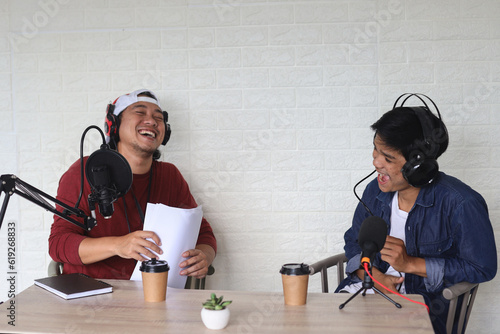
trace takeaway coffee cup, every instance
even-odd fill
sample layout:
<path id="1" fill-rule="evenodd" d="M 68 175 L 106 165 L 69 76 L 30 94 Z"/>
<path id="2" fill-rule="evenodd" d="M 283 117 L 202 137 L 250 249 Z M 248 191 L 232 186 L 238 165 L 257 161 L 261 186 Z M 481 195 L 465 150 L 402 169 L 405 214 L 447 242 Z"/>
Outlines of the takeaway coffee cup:
<path id="1" fill-rule="evenodd" d="M 150 302 L 158 302 L 165 301 L 166 297 L 167 286 L 169 266 L 167 261 L 161 260 L 157 260 L 153 258 L 147 261 L 143 261 L 140 267 L 140 271 L 142 272 L 142 277 L 144 297 L 145 301 Z"/>
<path id="2" fill-rule="evenodd" d="M 284 296 L 284 300 L 286 305 L 302 305 L 306 304 L 308 284 L 308 281 L 310 270 L 308 265 L 304 264 L 291 263 L 283 265 L 280 271 L 282 275 L 282 279 Z"/>

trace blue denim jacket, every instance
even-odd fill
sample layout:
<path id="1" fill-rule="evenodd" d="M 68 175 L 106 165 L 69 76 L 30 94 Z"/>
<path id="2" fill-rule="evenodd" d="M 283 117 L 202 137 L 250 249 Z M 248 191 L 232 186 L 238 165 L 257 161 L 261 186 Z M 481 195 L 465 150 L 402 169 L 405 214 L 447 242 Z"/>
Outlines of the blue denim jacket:
<path id="1" fill-rule="evenodd" d="M 428 306 L 435 309 L 434 315 L 439 318 L 447 316 L 442 307 L 448 308 L 440 294 L 444 288 L 463 281 L 479 283 L 493 279 L 497 270 L 497 254 L 493 230 L 489 219 L 487 206 L 481 195 L 459 180 L 441 172 L 433 183 L 421 189 L 414 206 L 409 212 L 406 224 L 406 248 L 408 255 L 425 258 L 427 274 L 426 278 L 411 274 L 405 274 L 405 283 L 406 293 L 423 295 Z M 346 268 L 348 274 L 354 273 L 360 266 L 360 256 L 361 250 L 357 242 L 358 235 L 361 224 L 369 215 L 360 202 L 355 212 L 352 226 L 345 234 L 345 251 L 349 261 Z M 375 178 L 365 189 L 362 199 L 375 216 L 379 216 L 387 222 L 390 231 L 391 204 L 394 193 L 381 193 Z M 372 264 L 384 273 L 390 265 L 380 259 L 379 253 Z M 359 280 L 356 275 L 352 275 L 341 283 L 339 288 Z M 436 305 L 436 300 L 440 300 L 440 305 Z"/>

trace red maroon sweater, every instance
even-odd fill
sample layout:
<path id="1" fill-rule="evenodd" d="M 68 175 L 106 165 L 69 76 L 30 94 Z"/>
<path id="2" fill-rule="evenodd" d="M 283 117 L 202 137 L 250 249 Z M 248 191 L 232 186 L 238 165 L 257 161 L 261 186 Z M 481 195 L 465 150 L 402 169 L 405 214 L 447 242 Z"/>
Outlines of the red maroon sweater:
<path id="1" fill-rule="evenodd" d="M 78 249 L 81 241 L 87 237 L 121 236 L 129 233 L 122 197 L 114 202 L 114 212 L 111 218 L 105 220 L 96 208 L 97 225 L 89 232 L 55 215 L 49 239 L 49 255 L 56 261 L 64 263 L 64 274 L 75 273 L 83 273 L 95 278 L 129 279 L 135 267 L 136 260 L 123 258 L 115 256 L 93 264 L 84 265 L 78 254 Z M 169 163 L 154 161 L 153 166 L 153 172 L 149 202 L 155 204 L 159 203 L 178 208 L 193 208 L 197 206 L 186 182 L 177 168 Z M 133 184 L 131 190 L 124 196 L 131 232 L 142 230 L 143 226 L 136 204 L 132 195 L 132 189 L 144 213 L 146 209 L 150 172 L 140 175 L 133 174 Z M 77 160 L 61 178 L 59 184 L 57 199 L 73 207 L 78 199 L 80 188 L 80 160 Z M 203 217 L 197 243 L 210 245 L 216 252 L 216 240 L 210 225 Z M 83 194 L 79 207 L 90 217 L 90 213 L 87 199 L 90 192 L 90 187 L 85 178 Z"/>

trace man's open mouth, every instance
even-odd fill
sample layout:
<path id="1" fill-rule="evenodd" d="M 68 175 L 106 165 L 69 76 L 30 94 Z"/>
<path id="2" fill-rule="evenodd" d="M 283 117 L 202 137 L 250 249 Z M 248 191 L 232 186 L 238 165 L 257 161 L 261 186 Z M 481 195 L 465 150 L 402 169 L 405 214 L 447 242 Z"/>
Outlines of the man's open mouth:
<path id="1" fill-rule="evenodd" d="M 157 137 L 156 136 L 156 135 L 153 131 L 145 130 L 139 130 L 139 134 L 141 134 L 141 135 L 153 138 Z"/>

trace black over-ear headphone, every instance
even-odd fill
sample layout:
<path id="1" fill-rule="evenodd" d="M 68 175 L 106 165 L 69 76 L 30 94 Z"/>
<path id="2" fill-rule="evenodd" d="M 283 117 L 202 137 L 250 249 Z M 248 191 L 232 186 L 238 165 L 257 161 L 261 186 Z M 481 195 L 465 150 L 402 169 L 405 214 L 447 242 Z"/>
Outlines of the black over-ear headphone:
<path id="1" fill-rule="evenodd" d="M 120 121 L 119 117 L 114 114 L 115 105 L 110 103 L 107 107 L 105 121 L 105 134 L 113 140 L 115 141 L 115 143 L 119 141 L 119 131 Z M 168 122 L 168 114 L 166 111 L 162 111 L 165 128 L 165 133 L 164 137 L 162 141 L 162 145 L 166 145 L 171 135 L 171 128 Z"/>
<path id="2" fill-rule="evenodd" d="M 403 110 L 408 110 L 414 113 L 417 117 L 420 123 L 423 133 L 423 140 L 419 139 L 415 140 L 409 158 L 401 170 L 403 176 L 412 187 L 422 187 L 432 182 L 438 174 L 439 170 L 439 166 L 437 161 L 437 157 L 441 148 L 441 144 L 448 142 L 448 136 L 446 128 L 441 118 L 439 110 L 434 102 L 428 97 L 422 94 L 405 93 L 397 99 L 393 107 L 393 110 L 401 98 L 405 97 L 400 106 L 401 108 L 410 97 L 415 96 L 423 102 L 424 106 L 412 107 L 404 107 Z M 439 119 L 439 124 L 437 127 L 433 121 L 433 116 L 422 96 L 431 101 L 437 112 Z"/>

